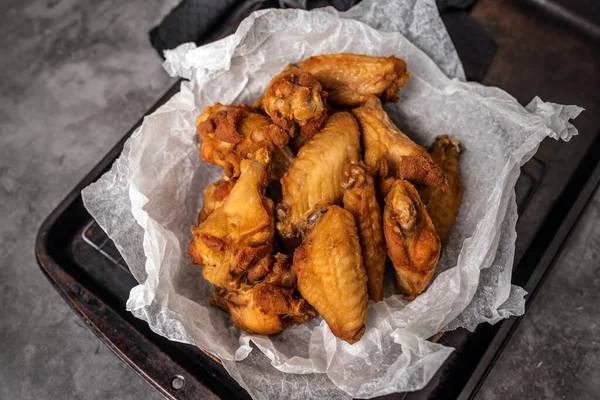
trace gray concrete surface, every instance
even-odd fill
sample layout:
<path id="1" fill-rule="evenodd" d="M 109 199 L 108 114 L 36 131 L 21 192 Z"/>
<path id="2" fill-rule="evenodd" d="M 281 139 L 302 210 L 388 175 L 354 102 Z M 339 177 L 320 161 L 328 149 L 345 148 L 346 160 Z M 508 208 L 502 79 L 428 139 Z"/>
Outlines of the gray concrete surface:
<path id="1" fill-rule="evenodd" d="M 0 399 L 160 399 L 160 395 L 108 350 L 67 306 L 39 270 L 33 252 L 35 235 L 41 222 L 71 188 L 86 174 L 173 82 L 162 70 L 160 60 L 148 43 L 147 33 L 179 0 L 124 1 L 112 0 L 4 0 L 0 15 Z M 558 264 L 479 394 L 480 399 L 531 398 L 600 398 L 600 346 L 597 336 L 600 320 L 599 278 L 596 270 L 600 262 L 600 192 L 597 192 Z"/>
<path id="2" fill-rule="evenodd" d="M 478 399 L 600 399 L 600 393 L 600 276 L 600 190 L 597 190 L 574 229 L 550 274 L 531 305 L 510 341 L 479 392 Z"/>
<path id="3" fill-rule="evenodd" d="M 66 304 L 41 273 L 34 256 L 34 240 L 39 225 L 64 196 L 86 174 L 173 82 L 161 68 L 161 60 L 149 44 L 147 33 L 179 0 L 124 1 L 114 0 L 8 0 L 0 6 L 0 358 L 0 399 L 158 399 L 162 397 L 103 345 Z"/>

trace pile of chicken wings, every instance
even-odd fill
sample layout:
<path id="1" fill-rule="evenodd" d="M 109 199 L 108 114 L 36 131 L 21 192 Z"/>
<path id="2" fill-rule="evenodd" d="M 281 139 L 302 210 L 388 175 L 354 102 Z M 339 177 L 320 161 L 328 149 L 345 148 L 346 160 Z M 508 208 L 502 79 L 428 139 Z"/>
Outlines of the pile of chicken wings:
<path id="1" fill-rule="evenodd" d="M 384 298 L 384 273 L 387 259 L 391 260 L 401 295 L 411 301 L 425 289 L 433 276 L 440 254 L 441 243 L 447 236 L 457 214 L 462 193 L 458 162 L 461 149 L 459 142 L 444 135 L 438 137 L 428 151 L 414 142 L 393 124 L 381 102 L 397 102 L 399 91 L 409 80 L 405 62 L 393 56 L 387 58 L 350 54 L 329 54 L 312 57 L 286 68 L 271 80 L 263 96 L 252 104 L 207 106 L 196 122 L 202 161 L 222 166 L 225 176 L 205 189 L 197 226 L 190 228 L 194 237 L 188 249 L 193 263 L 202 266 L 203 277 L 216 286 L 211 303 L 230 313 L 235 324 L 251 333 L 274 334 L 293 324 L 301 324 L 320 314 L 335 336 L 352 344 L 363 336 L 369 299 L 377 302 Z"/>

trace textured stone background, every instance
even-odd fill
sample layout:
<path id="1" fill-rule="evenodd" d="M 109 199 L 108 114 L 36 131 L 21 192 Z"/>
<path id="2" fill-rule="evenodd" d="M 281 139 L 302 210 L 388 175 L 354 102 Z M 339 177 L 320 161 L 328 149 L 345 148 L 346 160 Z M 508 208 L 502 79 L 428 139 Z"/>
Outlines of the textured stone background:
<path id="1" fill-rule="evenodd" d="M 0 14 L 0 383 L 0 399 L 115 399 L 162 398 L 157 393 L 105 347 L 69 308 L 39 270 L 34 255 L 34 240 L 39 225 L 64 196 L 103 156 L 139 118 L 174 83 L 161 68 L 161 61 L 149 44 L 147 33 L 179 1 L 55 0 L 4 0 Z M 557 265 L 478 395 L 483 399 L 528 398 L 570 399 L 597 398 L 600 394 L 600 344 L 598 337 L 600 318 L 600 278 L 597 272 L 600 261 L 600 194 L 598 191 L 586 210 Z"/>
<path id="2" fill-rule="evenodd" d="M 149 44 L 148 31 L 165 16 L 178 0 L 125 1 L 113 0 L 11 0 L 2 2 L 0 17 L 0 360 L 0 399 L 133 399 L 162 397 L 100 342 L 67 305 L 42 274 L 34 257 L 34 241 L 39 225 L 58 203 L 174 82 L 162 69 L 161 60 Z"/>

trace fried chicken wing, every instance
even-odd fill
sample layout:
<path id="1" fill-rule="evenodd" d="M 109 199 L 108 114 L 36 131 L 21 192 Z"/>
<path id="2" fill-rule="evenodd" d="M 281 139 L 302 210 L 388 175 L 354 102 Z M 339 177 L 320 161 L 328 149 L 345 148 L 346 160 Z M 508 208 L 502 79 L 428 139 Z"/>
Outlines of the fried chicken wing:
<path id="1" fill-rule="evenodd" d="M 206 188 L 203 194 L 203 205 L 198 216 L 198 224 L 200 224 L 207 219 L 210 214 L 217 208 L 220 207 L 228 196 L 235 183 L 233 180 L 226 179 L 222 179 L 213 183 Z"/>
<path id="2" fill-rule="evenodd" d="M 272 150 L 276 147 L 284 147 L 289 140 L 288 134 L 273 124 L 269 117 L 246 105 L 224 105 L 217 103 L 213 106 L 206 107 L 203 113 L 197 118 L 197 132 L 201 138 L 200 149 L 201 159 L 207 162 L 221 166 L 228 177 L 236 177 L 240 175 L 240 161 L 263 147 Z"/>
<path id="3" fill-rule="evenodd" d="M 327 113 L 326 103 L 327 93 L 323 91 L 320 83 L 310 74 L 293 67 L 289 67 L 273 78 L 267 87 L 262 102 L 265 111 L 271 118 L 276 125 L 291 136 L 295 136 L 298 132 L 303 136 L 310 138 L 318 131 L 326 117 Z"/>
<path id="4" fill-rule="evenodd" d="M 303 299 L 295 288 L 296 278 L 289 268 L 289 263 L 286 256 L 277 253 L 275 257 L 276 261 L 272 269 L 264 279 L 254 284 L 243 283 L 239 288 L 232 288 L 216 287 L 210 303 L 230 313 L 235 324 L 248 332 L 265 335 L 278 333 L 292 324 L 299 324 L 310 321 L 316 314 L 315 310 Z"/>
<path id="5" fill-rule="evenodd" d="M 344 179 L 344 168 L 351 162 L 358 162 L 360 149 L 360 136 L 356 120 L 348 112 L 342 112 L 331 115 L 325 122 L 323 129 L 319 132 L 299 150 L 298 154 L 288 171 L 281 180 L 283 199 L 277 209 L 277 216 L 280 222 L 276 226 L 283 237 L 290 237 L 299 235 L 301 225 L 307 215 L 311 213 L 317 205 L 325 205 L 341 203 L 343 196 L 342 183 Z"/>
<path id="6" fill-rule="evenodd" d="M 343 199 L 344 209 L 350 211 L 354 217 L 357 226 L 362 252 L 364 265 L 368 279 L 367 283 L 369 296 L 375 302 L 383 300 L 383 281 L 386 257 L 386 247 L 383 231 L 381 209 L 377 199 L 373 179 L 363 166 L 356 164 L 348 164 L 345 169 L 345 178 L 343 183 L 344 191 Z"/>
<path id="7" fill-rule="evenodd" d="M 401 293 L 411 301 L 426 288 L 432 277 L 439 258 L 441 243 L 425 207 L 421 200 L 417 191 L 412 184 L 404 180 L 396 180 L 385 200 L 384 215 L 384 232 L 387 244 L 388 254 L 393 264 Z"/>
<path id="8" fill-rule="evenodd" d="M 303 298 L 311 304 L 324 319 L 335 336 L 352 344 L 358 341 L 364 333 L 368 299 L 367 290 L 367 279 L 363 265 L 359 240 L 354 218 L 350 212 L 334 205 L 318 211 L 307 220 L 309 225 L 302 244 L 295 252 L 292 268 L 297 277 L 298 288 Z"/>
<path id="9" fill-rule="evenodd" d="M 447 175 L 449 189 L 442 192 L 439 188 L 431 187 L 423 187 L 419 192 L 441 241 L 443 241 L 448 235 L 457 215 L 462 195 L 462 183 L 460 179 L 458 160 L 461 150 L 461 146 L 459 141 L 455 139 L 451 139 L 448 135 L 442 135 L 437 137 L 431 146 L 429 152 L 433 160 L 442 170 Z"/>
<path id="10" fill-rule="evenodd" d="M 264 196 L 264 189 L 267 183 L 267 166 L 269 162 L 269 155 L 267 150 L 263 148 L 258 151 L 253 159 L 241 160 L 241 174 L 223 203 L 212 212 L 199 226 L 190 228 L 195 239 L 191 242 L 188 250 L 193 262 L 201 265 L 205 279 L 218 286 L 236 285 L 243 275 L 248 282 L 253 282 L 263 277 L 269 270 L 272 260 L 273 238 L 274 231 L 273 202 Z"/>
<path id="11" fill-rule="evenodd" d="M 365 102 L 369 96 L 381 97 L 384 102 L 398 102 L 398 91 L 405 85 L 409 78 L 404 61 L 393 56 L 389 57 L 373 57 L 364 55 L 341 53 L 343 54 L 328 54 L 310 57 L 297 64 L 301 70 L 311 73 L 321 84 L 328 93 L 328 100 L 332 103 L 343 105 L 357 106 Z"/>
<path id="12" fill-rule="evenodd" d="M 358 122 L 361 129 L 365 163 L 369 168 L 372 174 L 378 173 L 382 179 L 390 177 L 407 180 L 416 183 L 439 187 L 443 190 L 447 189 L 448 185 L 446 177 L 442 170 L 434 163 L 425 149 L 415 143 L 394 125 L 384 110 L 380 101 L 375 97 L 371 97 L 362 107 L 356 108 L 352 111 Z"/>

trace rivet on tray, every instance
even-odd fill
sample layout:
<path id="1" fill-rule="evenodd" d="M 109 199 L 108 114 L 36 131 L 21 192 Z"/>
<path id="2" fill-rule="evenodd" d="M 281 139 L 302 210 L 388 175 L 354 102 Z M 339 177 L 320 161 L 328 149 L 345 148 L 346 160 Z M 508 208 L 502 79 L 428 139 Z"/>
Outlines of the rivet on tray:
<path id="1" fill-rule="evenodd" d="M 183 388 L 185 384 L 185 379 L 184 377 L 180 375 L 176 375 L 173 379 L 171 383 L 172 388 L 175 390 L 179 390 Z"/>

